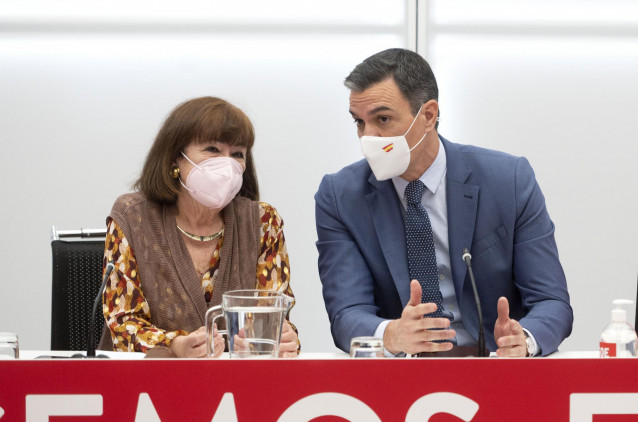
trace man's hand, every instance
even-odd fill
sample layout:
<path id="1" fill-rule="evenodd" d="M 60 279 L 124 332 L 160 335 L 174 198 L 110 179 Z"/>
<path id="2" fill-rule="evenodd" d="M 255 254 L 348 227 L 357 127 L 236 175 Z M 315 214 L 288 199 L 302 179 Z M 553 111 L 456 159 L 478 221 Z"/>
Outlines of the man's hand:
<path id="1" fill-rule="evenodd" d="M 390 352 L 394 354 L 401 352 L 411 354 L 423 352 L 450 351 L 454 345 L 450 342 L 433 343 L 434 340 L 445 340 L 453 338 L 456 334 L 454 330 L 448 329 L 450 322 L 448 318 L 426 318 L 422 316 L 437 311 L 437 306 L 433 303 L 421 303 L 422 289 L 417 280 L 412 280 L 410 286 L 410 300 L 402 312 L 401 318 L 390 322 L 387 326 L 384 333 L 384 347 Z M 441 329 L 436 331 L 432 328 Z"/>
<path id="2" fill-rule="evenodd" d="M 498 317 L 494 329 L 494 337 L 498 348 L 496 352 L 497 356 L 502 357 L 525 357 L 527 354 L 526 339 L 522 327 L 518 321 L 509 318 L 509 305 L 508 300 L 504 297 L 500 297 L 497 306 Z"/>

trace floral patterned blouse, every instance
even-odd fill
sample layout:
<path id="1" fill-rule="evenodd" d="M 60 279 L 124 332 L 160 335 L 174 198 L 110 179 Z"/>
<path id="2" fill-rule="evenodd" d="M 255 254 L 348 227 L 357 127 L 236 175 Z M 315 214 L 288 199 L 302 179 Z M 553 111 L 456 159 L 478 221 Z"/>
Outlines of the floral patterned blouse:
<path id="1" fill-rule="evenodd" d="M 170 345 L 170 341 L 179 335 L 188 335 L 186 331 L 166 331 L 151 324 L 151 311 L 142 291 L 142 281 L 138 272 L 135 255 L 119 226 L 115 220 L 109 219 L 105 248 L 105 256 L 114 262 L 116 268 L 127 268 L 126 277 L 120 276 L 116 289 L 108 282 L 103 297 L 103 312 L 111 332 L 114 348 L 121 351 L 146 352 L 157 344 Z M 260 202 L 261 247 L 256 266 L 256 289 L 280 291 L 294 298 L 289 283 L 289 260 L 282 227 L 283 221 L 275 209 L 268 204 Z M 223 243 L 223 235 L 219 240 L 210 262 L 208 270 L 202 276 L 202 293 L 208 303 L 212 296 L 214 281 L 219 265 L 219 252 Z"/>

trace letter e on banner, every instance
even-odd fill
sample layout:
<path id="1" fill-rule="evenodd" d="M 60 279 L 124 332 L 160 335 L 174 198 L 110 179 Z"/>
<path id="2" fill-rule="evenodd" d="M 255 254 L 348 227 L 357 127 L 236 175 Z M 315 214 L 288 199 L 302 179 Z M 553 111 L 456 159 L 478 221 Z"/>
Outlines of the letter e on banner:
<path id="1" fill-rule="evenodd" d="M 73 395 L 61 394 L 53 394 L 49 395 L 26 395 L 26 422 L 49 422 L 49 416 L 101 416 L 103 412 L 103 400 L 102 395 L 98 394 Z"/>
<path id="2" fill-rule="evenodd" d="M 570 422 L 593 422 L 593 415 L 638 415 L 638 393 L 574 393 L 570 395 Z"/>

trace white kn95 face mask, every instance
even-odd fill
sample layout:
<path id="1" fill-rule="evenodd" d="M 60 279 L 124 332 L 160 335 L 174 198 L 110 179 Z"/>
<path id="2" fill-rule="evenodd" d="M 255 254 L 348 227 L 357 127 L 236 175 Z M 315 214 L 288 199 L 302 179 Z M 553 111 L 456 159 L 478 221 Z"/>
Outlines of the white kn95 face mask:
<path id="1" fill-rule="evenodd" d="M 427 131 L 423 136 L 412 148 L 409 148 L 407 140 L 405 137 L 410 131 L 418 117 L 422 106 L 404 135 L 386 137 L 374 136 L 362 136 L 360 139 L 362 153 L 367 160 L 377 180 L 382 181 L 399 176 L 407 170 L 410 162 L 410 152 L 413 150 L 426 138 Z"/>

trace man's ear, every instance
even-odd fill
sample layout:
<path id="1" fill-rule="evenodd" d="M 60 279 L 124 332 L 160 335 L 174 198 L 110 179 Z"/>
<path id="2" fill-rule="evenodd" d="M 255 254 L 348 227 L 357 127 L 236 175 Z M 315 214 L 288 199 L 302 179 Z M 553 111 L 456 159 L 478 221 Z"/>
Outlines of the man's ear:
<path id="1" fill-rule="evenodd" d="M 439 108 L 437 100 L 430 100 L 424 104 L 421 110 L 421 114 L 425 116 L 426 122 L 426 126 L 425 130 L 428 132 L 434 129 L 436 125 L 438 114 Z"/>

